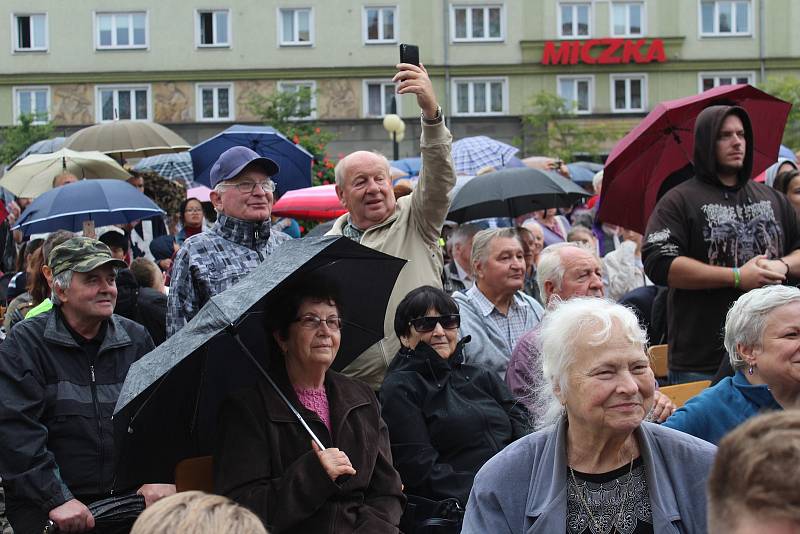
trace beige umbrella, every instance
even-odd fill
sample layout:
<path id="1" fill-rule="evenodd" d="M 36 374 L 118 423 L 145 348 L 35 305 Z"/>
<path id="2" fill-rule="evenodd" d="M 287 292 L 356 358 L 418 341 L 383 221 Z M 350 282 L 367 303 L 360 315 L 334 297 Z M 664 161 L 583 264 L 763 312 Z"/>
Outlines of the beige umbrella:
<path id="1" fill-rule="evenodd" d="M 78 179 L 91 178 L 103 178 L 127 180 L 132 176 L 109 156 L 97 151 L 81 152 L 63 148 L 55 152 L 47 154 L 32 154 L 21 160 L 0 179 L 0 185 L 19 197 L 25 197 L 34 198 L 51 189 L 54 177 L 65 171 L 75 175 Z"/>
<path id="2" fill-rule="evenodd" d="M 147 157 L 164 153 L 181 152 L 189 149 L 190 145 L 182 138 L 171 130 L 157 123 L 146 121 L 117 120 L 91 126 L 78 131 L 66 140 L 64 147 L 76 150 L 94 150 L 102 152 L 111 156 L 118 160 L 130 158 Z"/>

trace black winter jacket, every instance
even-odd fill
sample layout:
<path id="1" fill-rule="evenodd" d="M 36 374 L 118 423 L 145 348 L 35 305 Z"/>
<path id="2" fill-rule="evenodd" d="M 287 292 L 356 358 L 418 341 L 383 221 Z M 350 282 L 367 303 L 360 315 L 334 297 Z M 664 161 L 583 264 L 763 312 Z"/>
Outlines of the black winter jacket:
<path id="1" fill-rule="evenodd" d="M 144 327 L 115 314 L 107 321 L 105 334 L 93 362 L 71 335 L 60 312 L 55 309 L 19 323 L 0 346 L 0 470 L 8 501 L 21 501 L 47 512 L 76 496 L 108 494 L 114 487 L 115 457 L 111 416 L 130 365 L 153 348 L 152 340 Z"/>
<path id="2" fill-rule="evenodd" d="M 394 464 L 400 473 L 407 493 L 437 500 L 453 497 L 465 504 L 473 483 L 474 476 L 484 463 L 510 443 L 528 433 L 530 420 L 524 406 L 516 402 L 506 385 L 496 374 L 481 367 L 464 363 L 462 348 L 468 337 L 459 342 L 453 355 L 446 360 L 425 343 L 420 342 L 414 350 L 402 347 L 390 366 L 381 390 L 382 416 L 389 429 Z"/>

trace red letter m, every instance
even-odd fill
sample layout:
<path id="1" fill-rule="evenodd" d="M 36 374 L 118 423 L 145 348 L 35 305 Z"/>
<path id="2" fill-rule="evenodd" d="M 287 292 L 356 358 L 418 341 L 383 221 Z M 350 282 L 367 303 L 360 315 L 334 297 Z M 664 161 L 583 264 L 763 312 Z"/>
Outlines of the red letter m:
<path id="1" fill-rule="evenodd" d="M 572 45 L 579 43 L 576 43 L 567 41 L 558 44 L 558 48 L 556 47 L 556 43 L 552 41 L 545 42 L 545 46 L 541 63 L 544 65 L 553 65 L 560 64 L 565 65 L 569 64 Z"/>

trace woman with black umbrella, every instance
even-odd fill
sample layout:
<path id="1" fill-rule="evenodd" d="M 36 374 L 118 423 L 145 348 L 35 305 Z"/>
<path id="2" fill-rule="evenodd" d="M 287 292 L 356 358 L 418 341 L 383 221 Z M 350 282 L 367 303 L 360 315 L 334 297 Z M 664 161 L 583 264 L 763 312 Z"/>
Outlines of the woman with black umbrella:
<path id="1" fill-rule="evenodd" d="M 336 533 L 396 533 L 405 500 L 402 494 L 400 477 L 393 467 L 387 429 L 381 418 L 377 400 L 369 387 L 329 369 L 335 358 L 341 342 L 342 311 L 331 284 L 317 278 L 308 277 L 286 288 L 270 310 L 277 310 L 267 324 L 279 353 L 271 359 L 270 373 L 278 388 L 327 448 L 321 449 L 310 437 L 277 392 L 266 381 L 231 396 L 220 411 L 218 444 L 214 462 L 216 492 L 227 496 L 255 511 L 272 533 Z"/>

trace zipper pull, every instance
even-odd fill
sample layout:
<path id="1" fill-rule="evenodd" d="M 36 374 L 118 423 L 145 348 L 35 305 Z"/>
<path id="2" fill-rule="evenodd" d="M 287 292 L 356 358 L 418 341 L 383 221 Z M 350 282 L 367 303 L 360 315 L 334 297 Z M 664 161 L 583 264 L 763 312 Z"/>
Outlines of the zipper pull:
<path id="1" fill-rule="evenodd" d="M 90 374 L 92 383 L 96 382 L 95 381 L 94 365 L 90 365 Z"/>
<path id="2" fill-rule="evenodd" d="M 257 228 L 254 232 L 256 242 L 259 238 L 259 231 Z"/>

